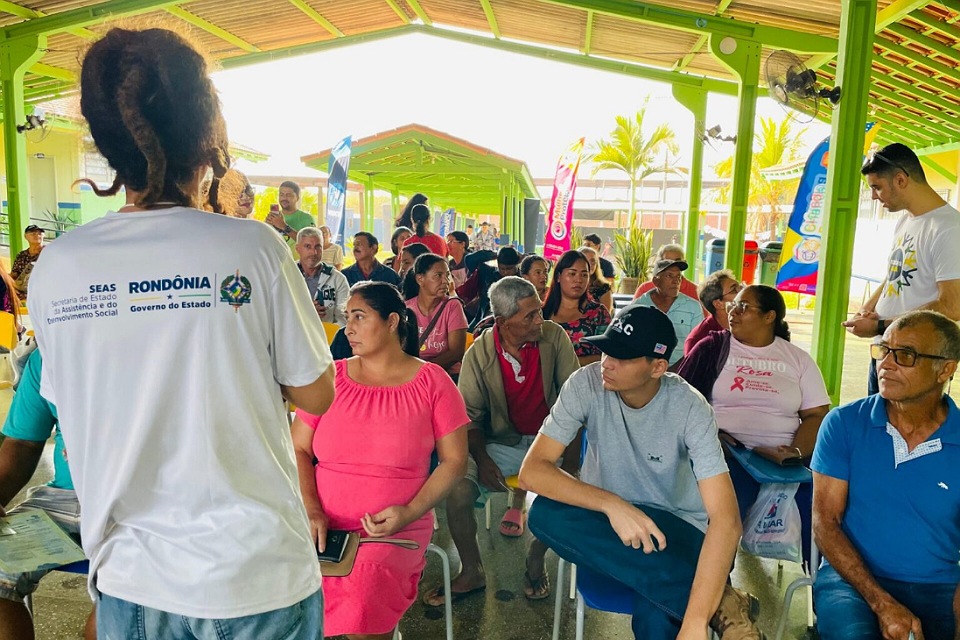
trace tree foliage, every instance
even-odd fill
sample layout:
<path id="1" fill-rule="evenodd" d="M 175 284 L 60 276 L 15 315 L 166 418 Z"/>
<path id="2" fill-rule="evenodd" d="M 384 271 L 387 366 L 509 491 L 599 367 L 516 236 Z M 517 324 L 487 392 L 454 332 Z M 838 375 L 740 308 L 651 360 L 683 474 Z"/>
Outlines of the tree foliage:
<path id="1" fill-rule="evenodd" d="M 672 173 L 676 171 L 675 167 L 666 163 L 663 156 L 665 151 L 675 155 L 678 151 L 674 132 L 667 123 L 658 124 L 649 135 L 645 135 L 644 126 L 648 99 L 633 116 L 616 116 L 616 127 L 611 132 L 609 138 L 601 138 L 590 145 L 588 161 L 593 164 L 592 175 L 602 170 L 617 170 L 626 174 L 630 183 L 630 202 L 628 224 L 628 230 L 634 226 L 636 213 L 636 190 L 641 181 L 649 175 L 666 170 Z"/>
<path id="2" fill-rule="evenodd" d="M 252 217 L 260 220 L 264 220 L 269 212 L 271 204 L 278 204 L 278 187 L 268 187 L 255 195 L 254 209 Z M 315 188 L 301 188 L 300 200 L 298 205 L 299 209 L 312 215 L 314 219 L 318 219 L 318 197 Z"/>
<path id="3" fill-rule="evenodd" d="M 781 227 L 785 217 L 779 210 L 781 206 L 790 204 L 795 196 L 799 182 L 798 178 L 787 180 L 770 180 L 763 175 L 762 171 L 771 167 L 796 161 L 801 158 L 802 136 L 807 129 L 795 130 L 791 119 L 785 118 L 778 122 L 771 118 L 760 118 L 760 130 L 754 135 L 754 151 L 751 168 L 750 191 L 746 229 L 749 234 L 768 235 L 771 240 L 781 235 Z M 732 178 L 734 159 L 732 155 L 713 166 L 715 172 L 719 178 Z M 729 203 L 731 184 L 728 183 L 714 192 L 718 203 Z"/>

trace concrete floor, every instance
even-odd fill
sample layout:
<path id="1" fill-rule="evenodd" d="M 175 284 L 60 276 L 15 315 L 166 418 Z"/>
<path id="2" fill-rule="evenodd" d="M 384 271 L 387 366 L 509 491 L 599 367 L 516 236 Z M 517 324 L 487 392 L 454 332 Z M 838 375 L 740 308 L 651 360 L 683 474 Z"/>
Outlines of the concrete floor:
<path id="1" fill-rule="evenodd" d="M 484 593 L 465 600 L 454 606 L 454 633 L 458 640 L 488 639 L 505 640 L 545 640 L 551 638 L 554 598 L 530 603 L 523 597 L 521 585 L 523 561 L 529 534 L 520 539 L 508 539 L 497 533 L 496 526 L 505 509 L 504 496 L 495 496 L 493 510 L 494 527 L 488 532 L 482 526 L 483 514 L 479 510 L 476 515 L 481 523 L 479 538 L 487 573 L 488 587 Z M 84 577 L 54 572 L 44 580 L 35 597 L 37 639 L 42 640 L 61 640 L 82 638 L 82 628 L 90 607 Z M 780 617 L 783 587 L 801 574 L 799 565 L 785 564 L 782 585 L 777 584 L 777 563 L 740 554 L 733 577 L 734 585 L 757 594 L 762 604 L 760 626 L 771 639 Z M 842 402 L 848 402 L 864 395 L 869 341 L 849 337 L 846 348 Z M 418 603 L 414 605 L 401 622 L 400 628 L 407 640 L 441 640 L 444 636 L 443 609 L 428 608 Z M 632 638 L 627 616 L 587 610 L 584 637 L 615 640 Z M 799 591 L 790 614 L 786 638 L 805 638 L 807 598 L 804 591 Z M 789 318 L 794 335 L 793 341 L 804 348 L 809 348 L 812 313 L 791 311 Z M 574 602 L 565 598 L 562 614 L 561 639 L 574 639 Z M 427 588 L 441 581 L 440 562 L 436 555 L 429 553 L 427 568 L 421 588 Z M 459 564 L 442 521 L 434 541 L 449 552 L 455 575 Z M 48 454 L 30 485 L 48 481 L 52 471 Z M 555 579 L 557 559 L 552 552 L 548 554 L 548 570 Z"/>

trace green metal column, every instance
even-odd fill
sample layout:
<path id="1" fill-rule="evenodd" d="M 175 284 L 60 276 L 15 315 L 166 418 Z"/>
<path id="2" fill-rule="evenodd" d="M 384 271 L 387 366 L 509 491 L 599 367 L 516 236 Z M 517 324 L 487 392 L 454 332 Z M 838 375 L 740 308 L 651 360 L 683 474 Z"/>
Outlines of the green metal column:
<path id="1" fill-rule="evenodd" d="M 399 191 L 395 189 L 396 190 L 391 191 L 391 203 L 393 218 L 394 221 L 399 217 L 401 209 L 400 204 L 400 196 Z M 392 226 L 392 224 L 388 226 Z"/>
<path id="2" fill-rule="evenodd" d="M 361 221 L 361 229 L 365 231 L 372 232 L 373 227 L 374 209 L 374 202 L 375 194 L 373 182 L 369 181 L 364 186 L 364 209 Z"/>
<path id="3" fill-rule="evenodd" d="M 733 271 L 739 277 L 743 269 L 744 243 L 749 197 L 756 107 L 760 66 L 761 46 L 759 42 L 729 36 L 721 37 L 712 34 L 710 38 L 711 51 L 718 61 L 739 77 L 739 102 L 737 140 L 731 189 L 730 215 L 725 255 L 725 267 Z"/>
<path id="4" fill-rule="evenodd" d="M 46 42 L 45 36 L 33 36 L 0 43 L 0 93 L 3 97 L 3 132 L 7 189 L 6 193 L 11 259 L 23 249 L 23 230 L 30 218 L 29 182 L 27 168 L 26 143 L 24 135 L 17 132 L 17 126 L 26 120 L 23 81 L 26 70 L 42 57 Z"/>
<path id="5" fill-rule="evenodd" d="M 859 207 L 860 175 L 870 83 L 863 80 L 870 77 L 877 4 L 877 0 L 843 0 L 837 69 L 837 85 L 843 87 L 843 100 L 833 114 L 826 188 L 817 298 L 812 338 L 812 354 L 822 373 L 833 404 L 839 403 L 846 333 L 840 323 L 847 317 L 855 231 Z"/>
<path id="6" fill-rule="evenodd" d="M 688 210 L 684 220 L 683 231 L 685 257 L 689 266 L 685 273 L 686 279 L 697 282 L 696 267 L 699 263 L 700 207 L 702 188 L 703 153 L 704 143 L 698 134 L 705 131 L 705 124 L 708 93 L 702 89 L 673 84 L 673 95 L 677 101 L 691 112 L 694 118 L 694 129 L 695 133 L 691 155 L 691 162 L 689 174 L 689 191 Z"/>
<path id="7" fill-rule="evenodd" d="M 523 243 L 523 193 L 519 182 L 514 181 L 514 196 L 513 203 L 514 231 L 511 237 L 514 245 Z"/>

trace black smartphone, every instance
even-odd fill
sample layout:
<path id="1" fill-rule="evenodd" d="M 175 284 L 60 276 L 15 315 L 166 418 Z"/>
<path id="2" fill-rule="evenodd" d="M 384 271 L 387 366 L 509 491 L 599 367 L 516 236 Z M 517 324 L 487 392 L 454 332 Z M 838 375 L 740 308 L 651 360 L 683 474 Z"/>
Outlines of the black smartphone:
<path id="1" fill-rule="evenodd" d="M 318 557 L 319 561 L 324 562 L 336 563 L 342 560 L 348 538 L 348 532 L 343 530 L 327 530 L 325 549 L 323 552 L 318 552 Z"/>

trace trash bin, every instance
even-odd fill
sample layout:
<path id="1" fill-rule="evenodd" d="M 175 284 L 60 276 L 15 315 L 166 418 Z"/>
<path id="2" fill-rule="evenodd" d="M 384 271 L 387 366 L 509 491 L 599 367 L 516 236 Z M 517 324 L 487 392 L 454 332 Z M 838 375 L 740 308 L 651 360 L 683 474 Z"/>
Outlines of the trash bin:
<path id="1" fill-rule="evenodd" d="M 783 246 L 783 242 L 772 241 L 763 243 L 760 249 L 760 283 L 771 286 L 776 286 L 776 281 L 779 268 L 779 264 Z"/>
<path id="2" fill-rule="evenodd" d="M 742 283 L 747 284 L 754 284 L 759 253 L 759 244 L 751 239 L 744 242 L 744 253 L 742 273 Z M 707 275 L 724 268 L 725 239 L 719 238 L 714 238 L 707 243 L 706 258 L 705 262 Z"/>
<path id="3" fill-rule="evenodd" d="M 705 274 L 708 275 L 724 268 L 725 239 L 721 238 L 714 238 L 707 242 L 705 261 Z"/>
<path id="4" fill-rule="evenodd" d="M 754 284 L 756 277 L 757 266 L 759 255 L 759 245 L 756 241 L 750 240 L 744 242 L 744 251 L 742 275 L 741 279 L 743 284 Z"/>

